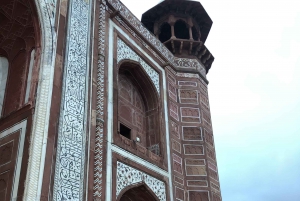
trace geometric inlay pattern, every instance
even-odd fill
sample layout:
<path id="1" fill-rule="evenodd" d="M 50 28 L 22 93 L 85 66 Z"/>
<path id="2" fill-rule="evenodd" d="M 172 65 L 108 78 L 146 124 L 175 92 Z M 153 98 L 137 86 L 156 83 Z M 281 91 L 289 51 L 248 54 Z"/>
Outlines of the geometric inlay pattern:
<path id="1" fill-rule="evenodd" d="M 152 81 L 155 87 L 158 92 L 158 94 L 160 93 L 159 80 L 159 74 L 142 59 L 130 48 L 120 39 L 118 37 L 117 44 L 118 44 L 117 49 L 117 62 L 119 63 L 121 60 L 126 59 L 132 60 L 137 62 L 141 65 Z"/>
<path id="2" fill-rule="evenodd" d="M 133 184 L 137 184 L 142 182 L 146 184 L 153 192 L 158 198 L 161 201 L 166 201 L 166 194 L 165 183 L 147 174 L 129 166 L 118 161 L 117 164 L 117 180 L 116 197 L 119 197 L 118 196 L 123 189 Z"/>
<path id="3" fill-rule="evenodd" d="M 57 151 L 55 173 L 53 195 L 53 200 L 67 200 L 78 201 L 83 199 L 84 189 L 83 185 L 84 183 L 85 152 L 86 136 L 86 116 L 87 104 L 86 96 L 88 92 L 87 87 L 87 82 L 89 74 L 89 60 L 87 56 L 89 55 L 90 17 L 91 16 L 90 11 L 91 1 L 77 0 L 70 1 L 68 38 L 66 50 L 66 57 L 63 88 L 60 117 L 59 133 L 57 141 Z"/>

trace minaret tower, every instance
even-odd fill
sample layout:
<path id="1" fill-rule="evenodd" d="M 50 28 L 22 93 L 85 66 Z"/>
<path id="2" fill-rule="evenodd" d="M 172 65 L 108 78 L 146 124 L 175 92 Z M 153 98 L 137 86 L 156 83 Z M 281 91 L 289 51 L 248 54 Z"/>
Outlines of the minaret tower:
<path id="1" fill-rule="evenodd" d="M 214 60 L 213 56 L 204 44 L 208 36 L 213 22 L 201 4 L 197 1 L 175 0 L 165 0 L 143 14 L 142 18 L 142 22 L 167 48 L 176 56 L 182 58 L 195 58 L 204 65 L 207 74 Z"/>
<path id="2" fill-rule="evenodd" d="M 142 22 L 146 27 L 152 33 L 174 54 L 174 62 L 177 66 L 165 64 L 167 75 L 169 117 L 169 128 L 170 132 L 173 184 L 174 200 L 205 201 L 221 201 L 221 196 L 214 142 L 207 88 L 208 83 L 206 76 L 214 60 L 213 56 L 204 44 L 208 36 L 213 22 L 201 4 L 197 1 L 175 0 L 165 0 L 143 14 L 142 18 Z"/>

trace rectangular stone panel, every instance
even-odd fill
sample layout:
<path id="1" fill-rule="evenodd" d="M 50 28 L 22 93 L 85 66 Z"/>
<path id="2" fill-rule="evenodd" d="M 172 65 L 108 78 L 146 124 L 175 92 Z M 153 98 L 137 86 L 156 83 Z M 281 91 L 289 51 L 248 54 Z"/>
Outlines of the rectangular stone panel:
<path id="1" fill-rule="evenodd" d="M 212 193 L 212 197 L 213 197 L 212 201 L 222 201 L 221 196 L 220 195 L 216 193 Z"/>
<path id="2" fill-rule="evenodd" d="M 176 176 L 174 176 L 174 181 L 179 184 L 182 185 L 184 185 L 184 179 L 180 178 Z"/>
<path id="3" fill-rule="evenodd" d="M 172 149 L 179 153 L 181 153 L 181 144 L 175 140 L 172 139 Z"/>
<path id="4" fill-rule="evenodd" d="M 174 86 L 170 83 L 169 82 L 168 87 L 169 97 L 175 101 L 176 103 L 177 101 L 177 94 L 175 86 Z"/>
<path id="5" fill-rule="evenodd" d="M 179 173 L 182 174 L 182 158 L 175 154 L 173 154 L 173 167 L 174 171 Z"/>
<path id="6" fill-rule="evenodd" d="M 205 160 L 203 159 L 196 159 L 186 158 L 185 161 L 186 165 L 199 165 L 203 166 L 206 165 Z"/>
<path id="7" fill-rule="evenodd" d="M 172 137 L 174 137 L 178 139 L 180 139 L 179 126 L 174 122 L 170 120 L 171 129 L 171 133 Z"/>
<path id="8" fill-rule="evenodd" d="M 209 145 L 213 147 L 214 146 L 214 142 L 213 135 L 210 133 L 212 132 L 210 132 L 205 129 L 204 130 L 204 134 L 205 142 L 209 144 Z"/>
<path id="9" fill-rule="evenodd" d="M 180 188 L 176 187 L 175 186 L 175 190 L 176 200 L 184 201 L 185 200 L 184 197 L 184 190 Z"/>
<path id="10" fill-rule="evenodd" d="M 168 79 L 171 83 L 176 84 L 176 80 L 175 77 L 168 73 L 167 75 Z"/>
<path id="11" fill-rule="evenodd" d="M 215 170 L 208 169 L 209 175 L 210 177 L 217 181 L 218 181 L 218 176 L 217 172 L 213 171 Z"/>
<path id="12" fill-rule="evenodd" d="M 220 191 L 220 189 L 219 185 L 216 184 L 212 182 L 210 182 L 211 187 L 217 191 Z"/>
<path id="13" fill-rule="evenodd" d="M 207 174 L 205 166 L 194 166 L 186 165 L 186 175 L 189 176 L 206 176 Z"/>
<path id="14" fill-rule="evenodd" d="M 213 170 L 217 172 L 217 166 L 210 162 L 208 162 L 208 167 Z"/>
<path id="15" fill-rule="evenodd" d="M 187 180 L 187 186 L 196 187 L 207 187 L 208 186 L 208 182 L 205 180 Z"/>
<path id="16" fill-rule="evenodd" d="M 199 108 L 182 107 L 180 108 L 181 114 L 181 120 L 182 122 L 191 123 L 201 123 L 200 116 L 200 112 Z"/>
<path id="17" fill-rule="evenodd" d="M 179 91 L 179 97 L 180 103 L 185 104 L 193 104 L 197 105 L 198 103 L 198 91 L 196 90 L 192 90 L 182 89 L 180 90 Z"/>
<path id="18" fill-rule="evenodd" d="M 202 145 L 186 144 L 182 145 L 184 146 L 184 154 L 187 155 L 204 155 L 204 149 Z"/>
<path id="19" fill-rule="evenodd" d="M 178 85 L 181 86 L 186 86 L 197 87 L 197 82 L 189 81 L 178 81 Z"/>
<path id="20" fill-rule="evenodd" d="M 208 157 L 214 160 L 215 160 L 215 155 L 214 151 L 210 149 L 207 147 L 206 149 L 206 153 Z"/>
<path id="21" fill-rule="evenodd" d="M 209 192 L 207 191 L 189 191 L 188 196 L 189 194 L 189 201 L 209 201 Z"/>
<path id="22" fill-rule="evenodd" d="M 202 109 L 202 117 L 204 121 L 206 121 L 210 126 L 211 124 L 211 118 L 209 114 L 207 113 L 209 112 L 204 112 Z"/>
<path id="23" fill-rule="evenodd" d="M 178 107 L 174 102 L 170 102 L 170 116 L 174 118 L 174 119 L 178 121 L 179 120 L 178 111 Z"/>
<path id="24" fill-rule="evenodd" d="M 188 141 L 200 141 L 204 140 L 202 138 L 202 128 L 200 127 L 193 127 L 183 126 L 182 129 L 183 140 Z"/>

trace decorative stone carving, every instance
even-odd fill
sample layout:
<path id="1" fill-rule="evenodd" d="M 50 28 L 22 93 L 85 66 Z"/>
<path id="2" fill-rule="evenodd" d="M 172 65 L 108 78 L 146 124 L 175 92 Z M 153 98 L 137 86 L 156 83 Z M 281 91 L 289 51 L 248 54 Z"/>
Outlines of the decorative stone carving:
<path id="1" fill-rule="evenodd" d="M 59 133 L 57 141 L 57 152 L 53 194 L 53 200 L 69 200 L 78 201 L 83 199 L 84 189 L 83 183 L 84 178 L 86 130 L 86 104 L 87 92 L 88 94 L 87 84 L 89 73 L 89 61 L 88 57 L 89 53 L 90 31 L 90 11 L 91 1 L 73 0 L 70 4 L 69 20 L 70 22 L 68 34 L 68 39 L 66 55 L 67 59 L 65 64 L 64 83 L 62 98 L 60 117 Z"/>
<path id="2" fill-rule="evenodd" d="M 123 60 L 126 59 L 132 60 L 137 62 L 140 63 L 140 64 L 148 75 L 151 80 L 153 83 L 159 95 L 160 93 L 159 78 L 159 74 L 151 67 L 138 55 L 129 47 L 120 39 L 118 37 L 117 42 L 117 61 L 118 63 Z"/>
<path id="3" fill-rule="evenodd" d="M 201 127 L 191 127 L 183 126 L 182 129 L 183 140 L 188 141 L 200 141 L 204 140 L 202 138 L 202 131 Z"/>
<path id="4" fill-rule="evenodd" d="M 166 194 L 165 183 L 147 174 L 129 166 L 118 161 L 117 164 L 117 180 L 116 195 L 117 198 L 123 189 L 131 185 L 136 184 L 143 182 L 150 188 L 160 201 L 166 201 Z"/>
<path id="5" fill-rule="evenodd" d="M 174 119 L 178 121 L 179 120 L 178 113 L 178 107 L 175 103 L 171 102 L 170 103 L 170 110 L 169 108 L 170 112 L 170 116 L 174 118 Z"/>
<path id="6" fill-rule="evenodd" d="M 201 74 L 202 75 L 205 77 L 206 77 L 206 71 L 202 64 L 198 61 L 196 59 L 180 58 L 175 57 L 174 60 L 175 65 L 180 68 L 185 68 L 198 70 Z"/>
<path id="7" fill-rule="evenodd" d="M 172 149 L 178 152 L 179 153 L 181 153 L 181 144 L 178 142 L 172 139 Z"/>
<path id="8" fill-rule="evenodd" d="M 197 82 L 187 81 L 178 81 L 178 85 L 181 86 L 186 86 L 197 87 Z"/>
<path id="9" fill-rule="evenodd" d="M 182 174 L 182 158 L 175 154 L 173 154 L 173 167 L 174 171 L 179 173 Z"/>
<path id="10" fill-rule="evenodd" d="M 182 107 L 180 108 L 181 112 L 181 118 L 182 122 L 195 123 L 199 123 L 201 122 L 200 117 L 200 112 L 199 108 L 192 108 L 186 107 Z"/>
<path id="11" fill-rule="evenodd" d="M 100 199 L 102 195 L 102 169 L 103 147 L 103 132 L 104 124 L 103 120 L 104 108 L 104 95 L 105 85 L 104 81 L 105 65 L 104 67 L 105 61 L 105 36 L 106 22 L 105 18 L 106 10 L 106 2 L 102 0 L 102 4 L 100 4 L 99 20 L 98 45 L 98 49 L 99 53 L 98 60 L 97 84 L 97 123 L 96 127 L 95 146 L 94 179 L 94 188 L 93 186 L 94 194 L 94 199 Z"/>
<path id="12" fill-rule="evenodd" d="M 202 155 L 204 154 L 204 150 L 203 145 L 198 145 L 188 144 L 184 144 L 184 154 L 187 155 Z"/>
<path id="13" fill-rule="evenodd" d="M 135 28 L 147 41 L 155 47 L 155 49 L 161 53 L 161 55 L 176 67 L 187 68 L 187 66 L 191 66 L 188 68 L 197 69 L 205 78 L 206 72 L 203 66 L 196 59 L 180 58 L 176 58 L 152 33 L 148 31 L 140 21 L 140 20 L 135 17 L 131 12 L 131 11 L 126 8 L 119 0 L 108 0 L 109 3 L 113 6 L 115 10 L 120 11 L 120 14 L 125 18 L 127 22 L 131 24 L 131 26 Z M 150 46 L 133 31 L 125 24 L 121 18 L 117 16 L 116 19 L 137 39 L 157 58 L 161 61 L 163 62 L 163 61 L 151 48 Z"/>
<path id="14" fill-rule="evenodd" d="M 175 190 L 176 200 L 184 201 L 184 190 L 180 188 L 176 187 L 175 186 Z"/>
<path id="15" fill-rule="evenodd" d="M 198 91 L 196 90 L 186 90 L 183 89 L 179 90 L 180 103 L 185 104 L 198 104 Z"/>
<path id="16" fill-rule="evenodd" d="M 174 122 L 170 120 L 171 130 L 171 134 L 175 137 L 179 139 L 180 139 L 179 126 Z"/>
<path id="17" fill-rule="evenodd" d="M 206 191 L 189 191 L 189 201 L 209 201 L 209 193 Z"/>
<path id="18" fill-rule="evenodd" d="M 187 186 L 198 187 L 207 187 L 208 186 L 208 182 L 205 180 L 187 180 Z"/>

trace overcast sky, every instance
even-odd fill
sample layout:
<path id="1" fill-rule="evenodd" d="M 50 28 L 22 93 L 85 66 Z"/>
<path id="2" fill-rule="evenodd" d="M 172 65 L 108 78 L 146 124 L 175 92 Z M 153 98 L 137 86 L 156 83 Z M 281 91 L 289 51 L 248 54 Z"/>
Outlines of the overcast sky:
<path id="1" fill-rule="evenodd" d="M 207 40 L 205 44 L 214 56 L 215 60 L 208 75 L 209 85 L 209 95 L 219 171 L 223 201 L 300 201 L 300 0 L 204 0 L 200 1 L 213 21 L 213 25 Z M 142 13 L 161 1 L 158 0 L 121 0 L 140 20 Z"/>

